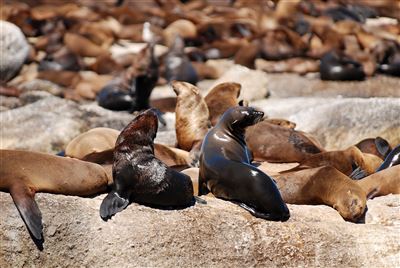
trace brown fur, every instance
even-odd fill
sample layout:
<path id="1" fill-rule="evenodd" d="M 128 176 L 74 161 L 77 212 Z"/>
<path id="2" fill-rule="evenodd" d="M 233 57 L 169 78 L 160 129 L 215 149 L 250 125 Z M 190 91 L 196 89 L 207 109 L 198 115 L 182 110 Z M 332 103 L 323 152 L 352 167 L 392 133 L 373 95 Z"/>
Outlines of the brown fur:
<path id="1" fill-rule="evenodd" d="M 199 90 L 197 87 L 185 82 L 173 81 L 172 84 L 173 89 L 177 95 L 176 116 L 176 134 L 179 148 L 184 150 L 189 151 L 197 144 L 201 142 L 208 130 L 209 118 L 209 112 L 206 103 L 200 94 Z"/>
<path id="2" fill-rule="evenodd" d="M 330 166 L 334 167 L 344 174 L 349 175 L 352 173 L 354 164 L 359 167 L 368 174 L 372 174 L 379 166 L 383 161 L 379 157 L 369 154 L 363 154 L 356 146 L 352 146 L 345 150 L 333 151 L 319 153 L 314 155 L 310 156 L 301 162 L 299 168 L 311 168 L 325 166 Z"/>
<path id="3" fill-rule="evenodd" d="M 254 160 L 260 161 L 279 162 L 298 162 L 302 161 L 308 157 L 325 151 L 318 141 L 309 134 L 286 127 L 270 123 L 266 120 L 246 129 L 246 142 L 253 155 Z"/>
<path id="4" fill-rule="evenodd" d="M 357 184 L 363 188 L 369 198 L 391 194 L 400 194 L 400 166 L 398 165 L 383 170 L 379 172 L 370 175 L 360 180 L 356 181 Z"/>
<path id="5" fill-rule="evenodd" d="M 204 99 L 208 107 L 209 112 L 210 116 L 210 120 L 212 125 L 216 125 L 220 117 L 226 110 L 230 108 L 238 105 L 238 98 L 240 94 L 241 84 L 227 82 L 219 84 L 210 90 Z"/>
<path id="6" fill-rule="evenodd" d="M 337 210 L 342 217 L 346 220 L 356 222 L 364 215 L 366 207 L 366 194 L 362 188 L 354 181 L 332 167 L 320 167 L 318 168 L 308 169 L 274 176 L 284 201 L 291 204 L 304 204 L 315 205 L 324 204 L 332 207 Z"/>
<path id="7" fill-rule="evenodd" d="M 361 141 L 355 145 L 358 148 L 364 153 L 372 154 L 377 156 L 384 160 L 387 155 L 392 149 L 390 145 L 387 142 L 387 141 L 379 137 L 375 138 L 368 138 Z M 382 154 L 377 147 L 377 142 L 379 142 L 384 145 L 387 143 L 387 148 L 384 149 L 386 149 L 385 154 Z"/>
<path id="8" fill-rule="evenodd" d="M 64 42 L 67 48 L 74 53 L 82 57 L 97 57 L 104 54 L 108 54 L 109 52 L 101 47 L 97 45 L 88 39 L 80 35 L 72 33 L 66 33 L 64 36 Z"/>

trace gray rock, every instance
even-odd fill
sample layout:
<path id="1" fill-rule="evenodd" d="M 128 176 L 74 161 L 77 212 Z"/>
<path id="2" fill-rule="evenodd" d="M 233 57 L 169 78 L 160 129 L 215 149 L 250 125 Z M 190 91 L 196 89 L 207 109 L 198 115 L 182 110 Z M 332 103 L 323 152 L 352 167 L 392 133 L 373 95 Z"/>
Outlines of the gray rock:
<path id="1" fill-rule="evenodd" d="M 25 82 L 18 86 L 22 93 L 23 92 L 34 91 L 44 91 L 56 96 L 61 96 L 63 92 L 63 89 L 58 85 L 49 81 L 45 80 L 37 79 L 36 79 L 29 81 Z"/>
<path id="2" fill-rule="evenodd" d="M 19 96 L 19 98 L 23 105 L 24 105 L 36 102 L 36 101 L 47 98 L 52 96 L 53 95 L 45 91 L 26 91 Z"/>
<path id="3" fill-rule="evenodd" d="M 0 96 L 0 106 L 3 107 L 3 111 L 11 109 L 14 109 L 18 107 L 22 106 L 22 104 L 19 98 L 13 97 L 9 97 L 1 95 Z"/>
<path id="4" fill-rule="evenodd" d="M 56 153 L 64 149 L 66 145 L 76 136 L 92 128 L 99 127 L 106 127 L 121 130 L 136 116 L 125 112 L 118 112 L 107 110 L 97 105 L 95 102 L 81 105 L 74 102 L 53 96 L 46 92 L 33 91 L 24 93 L 21 98 L 25 102 L 36 101 L 23 107 L 0 113 L 0 124 L 3 130 L 0 136 L 0 148 L 5 149 L 18 149 L 38 151 L 50 153 Z M 175 117 L 174 113 L 165 113 L 165 119 L 168 125 L 164 126 L 159 123 L 159 129 L 157 135 L 157 141 L 166 144 L 175 144 Z"/>
<path id="5" fill-rule="evenodd" d="M 268 94 L 268 88 L 269 80 L 264 72 L 257 70 L 252 70 L 240 65 L 235 65 L 227 71 L 218 79 L 217 79 L 209 89 L 210 90 L 215 86 L 221 83 L 226 82 L 236 82 L 242 85 L 241 93 L 238 99 L 243 99 L 249 101 L 266 98 Z"/>
<path id="6" fill-rule="evenodd" d="M 386 216 L 393 219 L 392 224 L 378 220 L 371 223 L 359 224 L 344 222 L 332 208 L 325 206 L 288 205 L 292 215 L 288 222 L 271 222 L 256 218 L 233 203 L 208 197 L 203 198 L 209 203 L 205 205 L 200 204 L 181 210 L 158 210 L 133 203 L 108 222 L 102 221 L 99 216 L 99 207 L 104 195 L 91 199 L 47 194 L 37 194 L 36 199 L 43 215 L 45 241 L 43 252 L 38 251 L 31 240 L 9 194 L 0 192 L 0 207 L 2 214 L 0 225 L 0 267 L 35 266 L 39 267 L 74 266 L 107 267 L 224 267 L 228 264 L 233 267 L 373 267 L 400 267 L 399 220 L 399 206 L 398 201 L 387 203 L 386 198 L 399 200 L 400 195 L 377 198 L 368 202 L 369 214 L 377 207 L 385 207 Z"/>
<path id="7" fill-rule="evenodd" d="M 319 75 L 315 76 L 311 74 L 304 76 L 286 73 L 282 74 L 265 74 L 269 81 L 268 88 L 270 92 L 270 97 L 276 97 L 280 98 L 289 97 L 299 97 L 303 96 L 314 97 L 334 97 L 338 96 L 349 97 L 400 97 L 400 78 L 382 75 L 377 75 L 372 77 L 368 77 L 365 81 L 351 81 L 347 82 L 339 81 L 322 81 L 319 77 Z"/>
<path id="8" fill-rule="evenodd" d="M 342 149 L 355 144 L 365 138 L 380 136 L 386 139 L 394 146 L 400 143 L 400 98 L 370 98 L 366 99 L 358 98 L 290 98 L 286 99 L 271 99 L 258 101 L 251 103 L 251 105 L 262 109 L 269 117 L 284 118 L 297 123 L 297 129 L 314 134 L 326 149 Z"/>
<path id="9" fill-rule="evenodd" d="M 1 56 L 0 65 L 0 81 L 7 81 L 14 77 L 18 73 L 22 66 L 29 53 L 30 48 L 28 44 L 24 35 L 18 26 L 9 22 L 0 20 L 0 58 Z"/>

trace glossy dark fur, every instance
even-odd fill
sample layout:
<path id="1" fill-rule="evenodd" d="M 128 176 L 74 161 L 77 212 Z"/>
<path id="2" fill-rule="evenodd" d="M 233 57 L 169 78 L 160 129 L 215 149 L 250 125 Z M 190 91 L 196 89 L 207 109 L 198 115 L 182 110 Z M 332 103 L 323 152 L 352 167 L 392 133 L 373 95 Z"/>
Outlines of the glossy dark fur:
<path id="1" fill-rule="evenodd" d="M 178 172 L 170 168 L 154 156 L 154 146 L 153 142 L 157 132 L 158 124 L 157 117 L 154 111 L 150 109 L 140 114 L 130 123 L 125 128 L 118 137 L 114 152 L 113 175 L 113 182 L 112 190 L 103 201 L 100 208 L 100 215 L 102 219 L 106 221 L 118 212 L 123 210 L 132 201 L 152 206 L 165 208 L 176 207 L 186 207 L 194 204 L 193 191 L 193 186 L 190 177 L 184 174 Z"/>
<path id="2" fill-rule="evenodd" d="M 378 172 L 384 169 L 400 164 L 400 145 L 399 145 L 393 149 L 388 155 L 385 159 L 385 161 L 380 165 L 376 171 L 377 172 Z"/>
<path id="3" fill-rule="evenodd" d="M 246 145 L 244 138 L 244 131 L 246 127 L 254 124 L 260 121 L 263 116 L 263 112 L 256 111 L 254 108 L 237 106 L 229 109 L 225 112 L 216 126 L 208 132 L 203 141 L 200 159 L 199 182 L 199 195 L 205 194 L 211 191 L 216 197 L 235 202 L 255 216 L 269 220 L 286 221 L 289 217 L 289 211 L 280 194 L 276 184 L 270 177 L 254 166 L 250 162 L 250 153 Z"/>

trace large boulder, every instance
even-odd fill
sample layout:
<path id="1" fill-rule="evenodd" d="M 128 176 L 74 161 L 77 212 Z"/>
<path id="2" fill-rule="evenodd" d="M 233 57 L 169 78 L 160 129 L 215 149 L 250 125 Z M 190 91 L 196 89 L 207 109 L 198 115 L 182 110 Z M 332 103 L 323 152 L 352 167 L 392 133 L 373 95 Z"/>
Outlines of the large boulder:
<path id="1" fill-rule="evenodd" d="M 369 210 L 366 224 L 345 223 L 335 210 L 326 206 L 289 205 L 292 217 L 286 222 L 271 222 L 256 218 L 232 203 L 208 197 L 204 197 L 208 204 L 204 205 L 199 204 L 182 210 L 159 210 L 133 203 L 107 223 L 101 220 L 99 214 L 99 207 L 104 195 L 91 199 L 38 193 L 36 199 L 43 215 L 45 243 L 43 251 L 39 251 L 32 242 L 15 206 L 9 194 L 0 192 L 0 207 L 2 215 L 0 223 L 0 267 L 8 267 L 35 266 L 39 267 L 76 266 L 105 267 L 224 267 L 228 264 L 233 267 L 261 266 L 266 267 L 362 267 L 400 267 L 400 218 L 400 195 L 392 195 L 368 201 Z M 376 208 L 386 210 L 382 218 L 369 216 Z"/>
<path id="2" fill-rule="evenodd" d="M 315 135 L 321 143 L 326 149 L 342 149 L 355 144 L 365 138 L 375 137 L 380 136 L 386 139 L 394 146 L 400 143 L 400 122 L 399 118 L 400 112 L 400 98 L 370 98 L 366 99 L 360 98 L 300 98 L 276 99 L 271 99 L 252 102 L 252 106 L 258 107 L 264 111 L 268 117 L 284 118 L 296 123 L 298 129 Z"/>
<path id="3" fill-rule="evenodd" d="M 0 20 L 0 81 L 4 82 L 9 80 L 15 76 L 21 68 L 27 57 L 29 53 L 30 49 L 29 45 L 24 35 L 18 26 L 12 23 L 5 21 Z"/>

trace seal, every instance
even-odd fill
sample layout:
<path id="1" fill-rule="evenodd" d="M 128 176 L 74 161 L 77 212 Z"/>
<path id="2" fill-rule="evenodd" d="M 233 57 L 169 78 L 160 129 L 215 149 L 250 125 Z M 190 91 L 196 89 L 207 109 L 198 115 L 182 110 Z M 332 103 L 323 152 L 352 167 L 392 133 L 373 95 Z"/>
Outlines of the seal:
<path id="1" fill-rule="evenodd" d="M 99 164 L 108 163 L 112 162 L 114 146 L 120 131 L 114 129 L 108 128 L 100 127 L 98 128 L 90 129 L 90 130 L 79 135 L 69 142 L 65 150 L 65 156 L 80 159 L 85 161 L 99 163 Z"/>
<path id="2" fill-rule="evenodd" d="M 289 211 L 281 196 L 277 187 L 273 180 L 267 175 L 250 163 L 250 153 L 244 140 L 245 128 L 258 122 L 263 117 L 264 113 L 256 110 L 251 107 L 236 106 L 227 110 L 223 115 L 217 125 L 208 132 L 203 141 L 200 157 L 199 186 L 199 195 L 206 194 L 211 191 L 215 197 L 235 202 L 255 216 L 269 220 L 282 221 L 286 221 L 290 216 Z"/>
<path id="3" fill-rule="evenodd" d="M 311 135 L 307 133 L 295 130 L 294 125 L 287 121 L 281 120 L 271 120 L 267 119 L 247 128 L 245 137 L 246 143 L 252 153 L 254 161 L 264 161 L 285 163 L 292 162 L 300 162 L 306 159 L 310 156 L 320 153 L 325 152 L 325 150 L 319 142 Z"/>
<path id="4" fill-rule="evenodd" d="M 339 56 L 338 54 L 333 51 L 327 53 L 321 58 L 320 67 L 320 74 L 321 80 L 351 81 L 352 80 L 360 81 L 365 79 L 365 74 L 363 68 L 361 64 L 353 60 L 343 56 Z"/>
<path id="5" fill-rule="evenodd" d="M 371 199 L 375 197 L 380 196 L 391 194 L 400 194 L 400 166 L 399 165 L 395 166 L 392 166 L 386 169 L 379 171 L 364 178 L 355 182 L 367 193 L 367 198 Z"/>
<path id="6" fill-rule="evenodd" d="M 366 211 L 366 193 L 358 184 L 333 167 L 326 166 L 276 175 L 274 177 L 283 199 L 286 203 L 293 204 L 322 205 L 321 204 L 330 206 L 337 210 L 345 220 L 353 222 L 362 222 Z"/>
<path id="7" fill-rule="evenodd" d="M 172 208 L 186 207 L 194 204 L 193 189 L 192 181 L 189 177 L 170 168 L 154 156 L 154 139 L 156 135 L 158 127 L 158 121 L 156 113 L 150 109 L 141 113 L 126 126 L 118 137 L 114 153 L 114 161 L 112 169 L 113 179 L 112 191 L 105 197 L 100 207 L 100 217 L 106 221 L 114 215 L 127 207 L 131 201 L 147 205 L 164 208 Z"/>
<path id="8" fill-rule="evenodd" d="M 218 121 L 220 117 L 226 110 L 230 108 L 238 105 L 238 98 L 240 94 L 241 84 L 236 83 L 225 82 L 227 83 L 222 83 L 217 85 L 210 90 L 204 99 L 207 105 L 209 111 L 211 124 L 214 126 Z"/>
<path id="9" fill-rule="evenodd" d="M 116 142 L 120 132 L 114 129 L 101 127 L 92 129 L 79 135 L 69 142 L 65 151 L 65 156 L 71 157 L 90 162 L 101 164 L 108 164 L 113 162 L 113 154 Z M 170 167 L 179 166 L 188 166 L 190 162 L 189 153 L 183 150 L 177 148 L 173 148 L 166 145 L 154 143 L 154 151 L 155 157 L 159 159 Z"/>
<path id="10" fill-rule="evenodd" d="M 117 111 L 128 110 L 131 112 L 144 110 L 149 108 L 149 98 L 153 89 L 155 86 L 159 76 L 158 69 L 158 62 L 154 54 L 154 44 L 150 44 L 143 48 L 135 59 L 133 65 L 120 77 L 115 78 L 102 88 L 97 96 L 97 103 L 104 108 Z"/>
<path id="11" fill-rule="evenodd" d="M 389 153 L 382 164 L 377 168 L 376 172 L 378 172 L 384 169 L 400 164 L 400 145 L 398 145 Z"/>
<path id="12" fill-rule="evenodd" d="M 198 76 L 194 68 L 189 59 L 184 52 L 184 41 L 179 35 L 175 37 L 174 42 L 171 47 L 165 58 L 165 77 L 168 81 L 172 81 L 174 80 L 185 81 L 195 85 L 198 81 Z"/>
<path id="13" fill-rule="evenodd" d="M 361 152 L 366 153 L 373 154 L 381 158 L 381 159 L 385 159 L 392 149 L 388 141 L 380 137 L 375 137 L 377 138 L 368 138 L 363 140 L 359 142 L 355 145 L 357 148 L 361 150 Z"/>
<path id="14" fill-rule="evenodd" d="M 0 170 L 0 191 L 9 192 L 33 240 L 39 249 L 43 249 L 43 229 L 41 212 L 34 198 L 36 192 L 81 196 L 90 196 L 101 193 L 106 192 L 107 187 L 112 181 L 111 177 L 102 166 L 94 163 L 36 152 L 9 150 L 0 150 L 0 157 L 1 161 Z"/>
<path id="15" fill-rule="evenodd" d="M 176 123 L 175 123 L 178 148 L 189 151 L 194 147 L 200 147 L 201 142 L 208 131 L 209 119 L 209 111 L 206 103 L 200 94 L 199 90 L 197 87 L 186 82 L 174 81 L 171 84 L 173 89 L 177 96 L 177 102 L 175 110 L 176 114 Z"/>
<path id="16" fill-rule="evenodd" d="M 382 162 L 382 159 L 374 155 L 370 154 L 365 154 L 361 152 L 356 146 L 351 146 L 344 150 L 324 152 L 312 155 L 300 162 L 300 165 L 294 169 L 303 168 L 311 168 L 325 166 L 330 166 L 334 167 L 341 172 L 348 176 L 350 176 L 354 170 L 355 170 L 359 167 L 361 170 L 365 171 L 367 175 L 374 173 L 379 166 Z"/>

